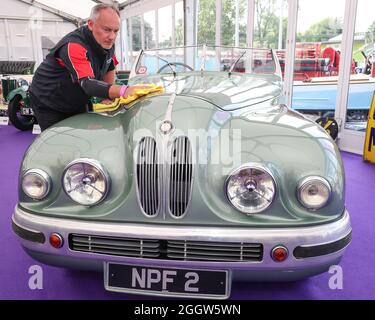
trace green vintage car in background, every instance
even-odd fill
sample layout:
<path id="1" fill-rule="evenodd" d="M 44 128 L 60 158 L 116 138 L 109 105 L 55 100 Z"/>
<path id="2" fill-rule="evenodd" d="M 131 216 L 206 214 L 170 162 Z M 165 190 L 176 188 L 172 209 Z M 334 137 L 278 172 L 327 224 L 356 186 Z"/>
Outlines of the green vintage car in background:
<path id="1" fill-rule="evenodd" d="M 8 116 L 11 123 L 18 129 L 23 131 L 27 130 L 31 130 L 36 123 L 36 119 L 33 114 L 30 104 L 28 92 L 29 84 L 32 78 L 32 74 L 34 69 L 35 61 L 0 61 L 0 77 L 1 81 L 0 92 L 0 116 Z"/>
<path id="2" fill-rule="evenodd" d="M 99 270 L 104 272 L 104 285 L 107 290 L 133 293 L 190 297 L 225 298 L 230 296 L 232 280 L 268 281 L 286 281 L 299 279 L 325 272 L 330 266 L 338 263 L 351 239 L 350 219 L 344 203 L 344 171 L 339 151 L 333 140 L 320 126 L 284 105 L 280 67 L 273 50 L 200 46 L 142 51 L 136 59 L 130 75 L 130 84 L 152 83 L 164 87 L 164 93 L 144 96 L 111 112 L 81 114 L 62 121 L 41 134 L 26 152 L 20 171 L 18 203 L 13 214 L 13 227 L 27 253 L 38 261 L 57 266 Z"/>

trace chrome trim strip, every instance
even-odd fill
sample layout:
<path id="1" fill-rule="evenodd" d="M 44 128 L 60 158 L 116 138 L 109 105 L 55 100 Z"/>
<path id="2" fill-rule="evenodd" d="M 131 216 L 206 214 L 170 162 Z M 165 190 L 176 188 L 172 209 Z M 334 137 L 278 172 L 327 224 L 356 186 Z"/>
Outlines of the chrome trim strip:
<path id="1" fill-rule="evenodd" d="M 177 95 L 175 92 L 171 94 L 169 99 L 166 113 L 164 121 L 165 120 L 170 120 L 168 121 L 172 122 L 172 113 L 174 105 L 174 103 Z"/>
<path id="2" fill-rule="evenodd" d="M 73 257 L 88 260 L 104 261 L 133 262 L 141 264 L 146 262 L 155 265 L 167 265 L 211 267 L 217 265 L 223 268 L 251 270 L 260 268 L 265 269 L 284 270 L 292 268 L 308 268 L 330 262 L 342 255 L 345 249 L 328 255 L 303 259 L 295 259 L 292 254 L 282 263 L 275 263 L 269 254 L 276 245 L 284 245 L 291 253 L 297 246 L 312 246 L 334 242 L 347 236 L 351 231 L 349 214 L 346 210 L 341 218 L 334 222 L 316 226 L 288 228 L 204 227 L 194 226 L 160 225 L 149 224 L 145 225 L 124 223 L 91 222 L 40 216 L 28 213 L 16 206 L 13 216 L 13 221 L 22 228 L 26 228 L 47 234 L 58 232 L 64 239 L 68 239 L 70 233 L 76 233 L 103 236 L 139 238 L 150 239 L 210 241 L 229 242 L 238 242 L 261 243 L 265 249 L 262 262 L 231 262 L 227 263 L 217 262 L 187 261 L 165 260 L 119 257 L 114 256 L 71 251 L 66 243 L 59 251 L 47 244 L 43 245 L 20 239 L 23 246 L 30 250 L 55 256 Z"/>
<path id="3" fill-rule="evenodd" d="M 172 115 L 174 104 L 177 95 L 175 92 L 170 95 L 166 112 L 164 119 L 160 124 L 159 128 L 160 132 L 164 135 L 168 135 L 172 133 L 174 130 L 174 125 L 172 121 Z M 164 125 L 169 125 L 169 126 L 168 130 L 164 129 Z"/>

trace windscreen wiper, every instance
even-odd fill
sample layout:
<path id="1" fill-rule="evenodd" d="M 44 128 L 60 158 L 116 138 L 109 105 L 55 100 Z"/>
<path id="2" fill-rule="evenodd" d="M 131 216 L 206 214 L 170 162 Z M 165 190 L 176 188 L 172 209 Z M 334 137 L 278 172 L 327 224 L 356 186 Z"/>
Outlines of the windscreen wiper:
<path id="1" fill-rule="evenodd" d="M 230 77 L 235 66 L 239 60 L 243 57 L 246 52 L 246 49 L 235 62 L 230 66 L 228 74 L 228 77 Z"/>
<path id="2" fill-rule="evenodd" d="M 166 63 L 171 70 L 173 74 L 174 78 L 175 78 L 177 74 L 175 70 L 173 68 L 170 62 L 165 59 L 164 59 L 157 55 L 155 55 L 155 56 L 164 62 L 166 62 Z"/>

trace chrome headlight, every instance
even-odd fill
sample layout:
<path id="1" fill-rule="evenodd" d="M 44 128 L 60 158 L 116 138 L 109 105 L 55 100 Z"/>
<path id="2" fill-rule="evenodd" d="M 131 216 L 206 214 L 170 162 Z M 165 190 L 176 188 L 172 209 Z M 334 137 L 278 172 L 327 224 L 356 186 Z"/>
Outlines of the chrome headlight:
<path id="1" fill-rule="evenodd" d="M 99 162 L 95 160 L 82 158 L 74 161 L 69 164 L 64 171 L 63 178 L 63 188 L 66 193 L 73 201 L 86 206 L 93 206 L 104 200 L 109 190 L 110 184 L 110 179 L 106 170 L 101 166 Z"/>
<path id="2" fill-rule="evenodd" d="M 276 184 L 270 172 L 265 168 L 259 165 L 248 164 L 243 166 L 242 166 L 236 170 L 227 178 L 226 187 L 227 196 L 232 205 L 241 212 L 248 214 L 260 213 L 270 206 L 274 198 L 276 190 Z"/>
<path id="3" fill-rule="evenodd" d="M 40 200 L 46 197 L 50 191 L 51 185 L 51 180 L 48 174 L 42 170 L 38 169 L 30 169 L 23 174 L 21 183 L 23 192 L 29 197 L 36 200 Z"/>
<path id="4" fill-rule="evenodd" d="M 331 187 L 329 183 L 323 178 L 315 176 L 311 176 L 303 179 L 299 184 L 297 192 L 298 199 L 303 206 L 311 210 L 315 210 L 323 208 L 328 202 L 330 198 L 331 194 Z"/>

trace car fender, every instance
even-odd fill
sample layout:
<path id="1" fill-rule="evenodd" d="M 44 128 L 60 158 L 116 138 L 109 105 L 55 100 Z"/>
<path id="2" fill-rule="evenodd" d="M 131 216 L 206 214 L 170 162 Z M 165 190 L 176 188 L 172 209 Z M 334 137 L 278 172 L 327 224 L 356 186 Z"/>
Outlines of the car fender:
<path id="1" fill-rule="evenodd" d="M 21 95 L 21 97 L 25 100 L 27 97 L 27 91 L 25 91 L 22 87 L 18 87 L 20 88 L 17 88 L 11 91 L 8 95 L 7 100 L 10 101 L 17 95 Z"/>

